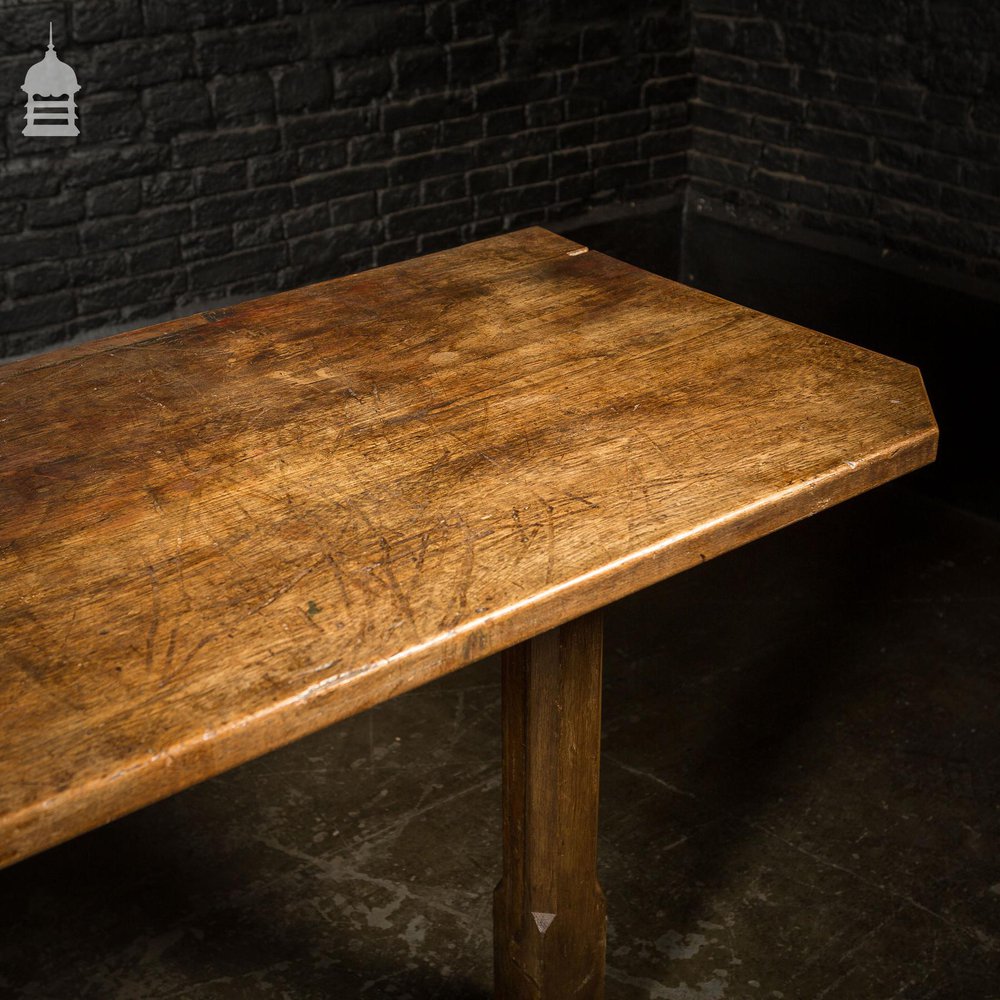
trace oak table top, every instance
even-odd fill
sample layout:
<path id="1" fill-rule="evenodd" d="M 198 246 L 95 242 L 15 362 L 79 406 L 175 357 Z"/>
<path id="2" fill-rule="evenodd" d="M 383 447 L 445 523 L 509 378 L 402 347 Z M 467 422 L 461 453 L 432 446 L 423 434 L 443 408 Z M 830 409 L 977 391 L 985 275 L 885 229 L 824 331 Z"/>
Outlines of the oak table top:
<path id="1" fill-rule="evenodd" d="M 0 866 L 25 857 L 461 666 L 539 633 L 932 460 L 938 433 L 916 368 L 639 270 L 537 228 L 0 366 Z"/>

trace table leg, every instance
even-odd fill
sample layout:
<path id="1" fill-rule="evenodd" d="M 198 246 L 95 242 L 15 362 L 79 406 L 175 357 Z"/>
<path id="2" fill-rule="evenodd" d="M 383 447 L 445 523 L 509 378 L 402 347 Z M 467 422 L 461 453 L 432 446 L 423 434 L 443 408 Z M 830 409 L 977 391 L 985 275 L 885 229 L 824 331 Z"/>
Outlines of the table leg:
<path id="1" fill-rule="evenodd" d="M 601 698 L 602 612 L 596 611 L 507 650 L 502 657 L 503 819 L 504 873 L 494 895 L 494 958 L 495 996 L 500 1000 L 599 1000 L 603 997 L 605 949 L 605 901 L 596 875 Z"/>

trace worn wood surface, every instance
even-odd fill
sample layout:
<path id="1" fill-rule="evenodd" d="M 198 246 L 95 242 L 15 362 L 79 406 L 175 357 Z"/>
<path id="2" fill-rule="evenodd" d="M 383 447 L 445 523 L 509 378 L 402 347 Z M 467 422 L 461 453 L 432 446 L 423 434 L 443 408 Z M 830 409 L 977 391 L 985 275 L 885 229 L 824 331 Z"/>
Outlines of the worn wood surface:
<path id="1" fill-rule="evenodd" d="M 504 872 L 494 897 L 494 967 L 496 1000 L 599 1000 L 603 997 L 606 907 L 597 879 L 598 806 L 601 718 L 602 613 L 600 609 L 504 651 L 502 666 L 503 787 L 502 793 Z"/>
<path id="2" fill-rule="evenodd" d="M 937 431 L 916 369 L 634 269 L 537 228 L 0 367 L 0 864 L 10 863 L 483 656 L 498 651 L 933 459 Z"/>

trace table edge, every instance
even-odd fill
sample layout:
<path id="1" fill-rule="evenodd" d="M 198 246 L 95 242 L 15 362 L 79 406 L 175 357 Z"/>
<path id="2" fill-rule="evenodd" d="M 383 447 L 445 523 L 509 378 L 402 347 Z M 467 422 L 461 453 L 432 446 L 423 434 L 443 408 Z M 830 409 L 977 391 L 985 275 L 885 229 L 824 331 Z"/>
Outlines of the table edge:
<path id="1" fill-rule="evenodd" d="M 120 769 L 0 817 L 0 868 L 8 866 L 313 733 L 318 730 L 577 617 L 864 492 L 934 461 L 939 430 L 930 416 L 928 426 L 851 465 L 845 463 L 724 516 L 659 542 L 487 615 L 469 621 L 390 657 L 324 678 L 260 712 L 185 741 Z"/>

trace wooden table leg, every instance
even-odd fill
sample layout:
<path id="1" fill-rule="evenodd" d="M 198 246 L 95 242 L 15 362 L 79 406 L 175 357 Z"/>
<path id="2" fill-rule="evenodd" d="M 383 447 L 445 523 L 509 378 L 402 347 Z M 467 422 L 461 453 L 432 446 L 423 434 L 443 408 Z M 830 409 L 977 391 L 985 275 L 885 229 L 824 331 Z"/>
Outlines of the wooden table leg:
<path id="1" fill-rule="evenodd" d="M 495 996 L 501 1000 L 600 1000 L 604 993 L 606 905 L 596 875 L 601 700 L 602 612 L 596 611 L 505 651 L 502 658 L 503 816 L 504 873 L 494 897 L 494 958 Z"/>

